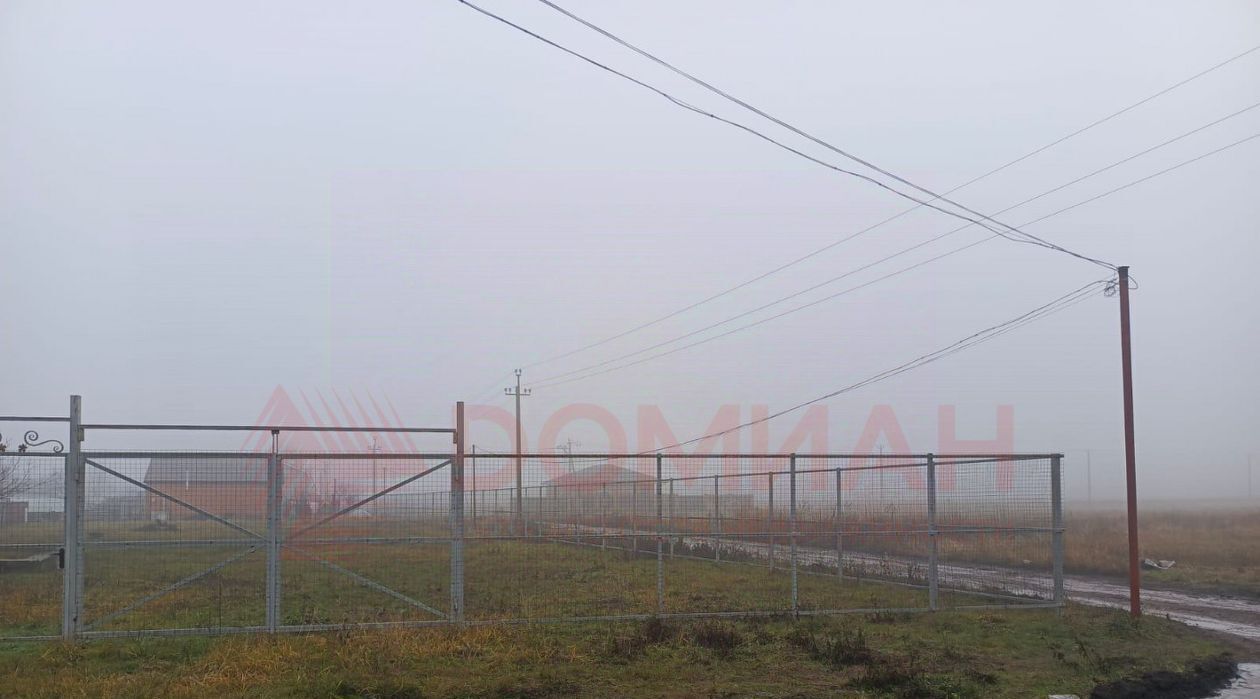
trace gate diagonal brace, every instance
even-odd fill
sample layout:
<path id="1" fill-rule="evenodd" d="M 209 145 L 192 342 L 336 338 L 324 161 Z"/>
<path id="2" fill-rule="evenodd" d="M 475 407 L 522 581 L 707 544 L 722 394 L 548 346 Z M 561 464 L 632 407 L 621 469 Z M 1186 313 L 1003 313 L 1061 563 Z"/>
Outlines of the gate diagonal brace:
<path id="1" fill-rule="evenodd" d="M 311 560 L 347 577 L 364 586 L 387 595 L 412 606 L 435 615 L 443 619 L 447 618 L 447 614 L 370 579 L 325 559 L 307 550 L 287 544 L 285 545 Z"/>
<path id="2" fill-rule="evenodd" d="M 141 607 L 218 571 L 235 562 L 240 560 L 257 551 L 257 547 L 251 545 L 248 549 L 217 563 L 206 569 L 186 577 L 170 585 L 140 599 L 120 609 L 90 623 L 85 626 L 84 630 L 90 630 L 132 612 Z"/>
<path id="3" fill-rule="evenodd" d="M 289 535 L 288 539 L 295 539 L 311 531 L 372 502 L 423 477 L 431 474 L 451 464 L 451 459 L 439 464 L 407 478 L 386 489 L 376 493 L 358 502 L 348 506 L 313 523 L 308 525 Z"/>
<path id="4" fill-rule="evenodd" d="M 265 537 L 246 528 L 160 490 L 89 459 L 85 459 L 86 463 L 91 466 L 151 493 L 187 508 L 201 515 L 218 522 L 252 537 L 260 541 L 266 541 Z"/>

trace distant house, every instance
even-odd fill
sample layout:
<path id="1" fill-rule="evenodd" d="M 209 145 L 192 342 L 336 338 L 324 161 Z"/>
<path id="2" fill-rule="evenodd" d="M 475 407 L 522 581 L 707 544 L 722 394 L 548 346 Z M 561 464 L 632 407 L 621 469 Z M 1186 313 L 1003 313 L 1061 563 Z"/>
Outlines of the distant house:
<path id="1" fill-rule="evenodd" d="M 235 518 L 265 516 L 267 496 L 267 459 L 243 457 L 232 458 L 156 457 L 150 460 L 144 479 L 146 485 L 217 516 Z M 150 518 L 166 520 L 173 519 L 193 519 L 203 517 L 196 512 L 151 492 L 145 494 L 145 508 Z"/>
<path id="2" fill-rule="evenodd" d="M 27 522 L 27 511 L 30 503 L 23 501 L 18 501 L 4 500 L 0 502 L 0 524 L 22 524 Z"/>
<path id="3" fill-rule="evenodd" d="M 544 483 L 544 494 L 567 495 L 577 494 L 598 495 L 604 491 L 611 497 L 628 497 L 632 495 L 645 498 L 655 498 L 656 489 L 655 476 L 609 463 L 604 463 L 562 475 Z"/>

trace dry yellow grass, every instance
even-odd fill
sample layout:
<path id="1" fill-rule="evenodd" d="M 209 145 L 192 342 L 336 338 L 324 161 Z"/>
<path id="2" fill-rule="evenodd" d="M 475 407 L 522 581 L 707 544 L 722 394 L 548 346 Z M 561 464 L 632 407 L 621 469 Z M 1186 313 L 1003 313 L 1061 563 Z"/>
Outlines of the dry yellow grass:
<path id="1" fill-rule="evenodd" d="M 1170 571 L 1148 571 L 1144 574 L 1148 581 L 1238 592 L 1260 596 L 1260 509 L 1235 507 L 1188 509 L 1163 508 L 1152 506 L 1139 511 L 1140 552 L 1143 558 L 1176 560 L 1176 566 Z M 1124 511 L 1116 509 L 1072 510 L 1067 515 L 1067 550 L 1066 561 L 1069 572 L 1122 575 L 1127 572 L 1127 529 Z"/>

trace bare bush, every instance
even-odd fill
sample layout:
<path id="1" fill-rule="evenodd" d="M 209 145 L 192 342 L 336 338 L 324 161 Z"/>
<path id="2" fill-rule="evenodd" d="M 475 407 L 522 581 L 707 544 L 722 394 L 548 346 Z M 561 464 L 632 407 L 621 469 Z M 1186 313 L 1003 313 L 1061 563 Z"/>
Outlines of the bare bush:
<path id="1" fill-rule="evenodd" d="M 21 457 L 7 456 L 0 456 L 0 501 L 13 500 L 37 488 L 40 483 L 40 479 L 34 477 L 29 467 Z"/>

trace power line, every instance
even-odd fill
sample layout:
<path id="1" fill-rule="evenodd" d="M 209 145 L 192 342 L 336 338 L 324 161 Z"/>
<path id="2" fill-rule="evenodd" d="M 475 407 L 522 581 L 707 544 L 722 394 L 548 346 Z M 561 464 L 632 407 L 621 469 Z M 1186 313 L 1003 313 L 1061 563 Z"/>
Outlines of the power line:
<path id="1" fill-rule="evenodd" d="M 1016 228 L 948 198 L 947 194 L 939 194 L 872 163 L 759 108 L 636 46 L 619 37 L 547 0 L 538 0 L 544 4 L 621 45 L 658 64 L 699 86 L 832 152 L 882 174 L 931 197 L 931 201 L 944 201 L 975 216 L 994 223 L 1010 231 L 1026 237 L 1030 243 L 1042 246 L 1112 270 L 1116 266 L 1072 251 Z"/>
<path id="2" fill-rule="evenodd" d="M 1140 106 L 1244 57 L 1260 50 L 1259 44 L 1203 70 L 1089 124 L 945 192 L 948 195 L 1006 169 Z M 550 8 L 682 77 L 749 110 L 832 150 L 835 148 L 752 106 L 689 73 L 638 47 L 549 0 L 537 0 Z"/>
<path id="3" fill-rule="evenodd" d="M 658 324 L 756 283 L 878 228 L 917 210 L 921 207 L 917 204 L 874 224 L 787 262 L 747 280 L 664 315 L 591 343 L 524 365 L 530 368 L 571 356 L 609 343 Z M 1146 104 L 1212 72 L 1260 50 L 1258 45 L 1211 66 L 1107 115 L 950 189 L 945 194 L 951 194 L 985 179 Z M 554 9 L 579 22 L 586 22 L 553 3 L 546 3 Z"/>
<path id="4" fill-rule="evenodd" d="M 996 238 L 996 234 L 907 266 L 874 279 L 767 317 L 697 341 L 627 363 L 567 378 L 561 378 L 538 384 L 536 388 L 548 388 L 594 377 L 635 366 L 705 344 L 762 325 L 873 285 L 966 250 Z M 676 338 L 626 356 L 633 356 L 657 347 L 675 342 L 683 338 Z M 694 335 L 721 324 L 721 323 L 686 335 Z"/>
<path id="5" fill-rule="evenodd" d="M 1156 172 L 1076 203 L 1050 214 L 1055 215 L 1074 209 L 1110 195 L 1119 192 L 1178 169 L 1248 142 L 1260 137 L 1260 132 L 1243 138 Z"/>
<path id="6" fill-rule="evenodd" d="M 495 380 L 491 387 L 476 394 L 478 397 L 470 402 L 473 404 L 481 403 L 494 396 L 503 397 L 501 386 L 502 381 L 512 377 L 515 372 L 507 372 L 499 378 Z"/>
<path id="7" fill-rule="evenodd" d="M 611 364 L 687 338 L 761 311 L 823 287 L 967 229 L 972 224 L 968 224 L 933 237 L 892 254 L 824 281 L 757 307 L 722 320 L 699 329 L 647 347 L 581 368 L 546 377 L 539 381 L 540 386 L 544 387 L 555 380 Z M 1042 198 L 1174 143 L 1260 106 L 1258 102 L 1141 151 L 1007 207 L 996 213 L 1002 214 Z M 1036 221 L 1030 221 L 1020 225 L 1027 226 Z"/>
<path id="8" fill-rule="evenodd" d="M 601 375 L 634 366 L 704 344 L 763 324 L 840 297 L 990 241 L 998 236 L 993 235 L 905 267 L 877 278 L 722 333 L 632 362 L 596 371 L 589 371 L 674 343 L 768 308 L 781 302 L 793 298 L 962 231 L 970 226 L 966 225 L 941 234 L 844 274 L 754 309 L 723 320 L 700 329 L 606 361 L 544 379 L 537 384 L 535 388 L 547 388 Z M 1259 137 L 1257 133 L 1164 169 L 1025 222 L 1020 226 L 1029 226 L 1124 190 Z M 1002 213 L 1126 162 L 1208 127 L 1203 126 L 1055 188 L 1007 208 Z M 1260 105 L 1258 103 L 1230 116 L 1239 114 Z M 1229 116 L 1212 123 L 1219 123 Z"/>
<path id="9" fill-rule="evenodd" d="M 781 417 L 809 406 L 888 379 L 941 360 L 970 348 L 989 341 L 1027 325 L 1081 303 L 1094 295 L 1095 290 L 1104 289 L 1113 280 L 1104 279 L 1093 281 L 1030 311 L 970 335 L 951 344 L 823 395 L 733 427 L 636 454 L 640 456 L 663 452 L 715 438 Z"/>
<path id="10" fill-rule="evenodd" d="M 804 132 L 724 93 L 719 93 L 745 107 L 839 154 L 929 195 L 931 200 L 919 199 L 872 177 L 843 168 L 806 153 L 751 127 L 717 115 L 690 104 L 663 90 L 562 45 L 505 18 L 465 0 L 456 0 L 469 8 L 601 69 L 660 95 L 679 107 L 737 128 L 807 160 L 832 170 L 861 179 L 918 204 L 988 229 L 994 233 L 1015 242 L 1031 244 L 1061 252 L 1114 271 L 1115 265 L 1076 253 L 1022 231 L 901 178 Z M 975 218 L 932 204 L 938 199 L 980 218 Z M 991 222 L 1000 228 L 991 227 L 985 221 Z M 1012 233 L 1024 238 L 1012 237 Z"/>

